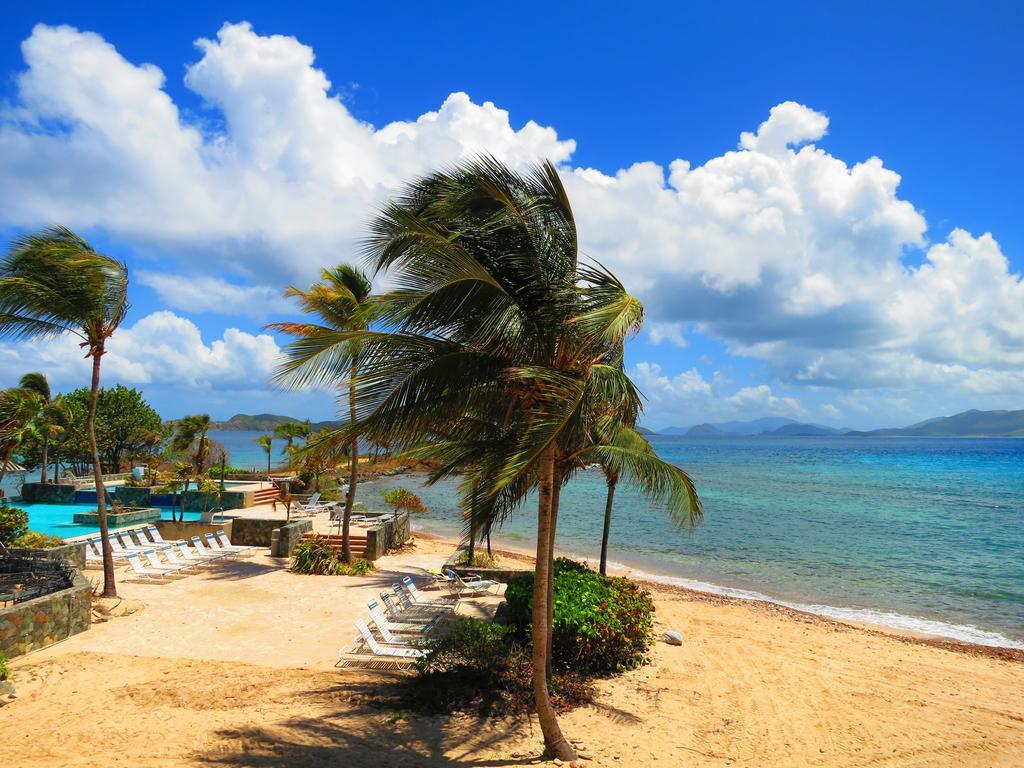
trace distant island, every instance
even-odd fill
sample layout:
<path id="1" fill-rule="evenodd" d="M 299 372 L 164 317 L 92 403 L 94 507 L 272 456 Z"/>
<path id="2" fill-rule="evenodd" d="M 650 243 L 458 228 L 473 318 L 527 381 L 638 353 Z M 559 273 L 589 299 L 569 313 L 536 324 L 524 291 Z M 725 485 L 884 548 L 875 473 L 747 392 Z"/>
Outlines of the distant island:
<path id="1" fill-rule="evenodd" d="M 254 431 L 271 432 L 282 424 L 307 420 L 282 415 L 265 413 L 252 415 L 246 414 L 237 414 L 225 421 L 215 421 L 211 423 L 210 430 L 225 431 Z M 335 427 L 341 422 L 335 421 L 320 421 L 311 423 L 312 431 L 327 427 Z"/>
<path id="2" fill-rule="evenodd" d="M 887 428 L 865 431 L 837 428 L 811 423 L 803 423 L 785 417 L 769 417 L 748 421 L 735 421 L 716 423 L 705 423 L 687 427 L 669 427 L 649 434 L 672 435 L 707 438 L 718 437 L 725 438 L 743 436 L 751 437 L 844 436 L 854 437 L 863 436 L 882 437 L 891 436 L 926 437 L 1024 437 L 1024 410 L 1009 411 L 1001 410 L 986 411 L 970 410 L 947 417 L 938 417 L 900 428 Z"/>

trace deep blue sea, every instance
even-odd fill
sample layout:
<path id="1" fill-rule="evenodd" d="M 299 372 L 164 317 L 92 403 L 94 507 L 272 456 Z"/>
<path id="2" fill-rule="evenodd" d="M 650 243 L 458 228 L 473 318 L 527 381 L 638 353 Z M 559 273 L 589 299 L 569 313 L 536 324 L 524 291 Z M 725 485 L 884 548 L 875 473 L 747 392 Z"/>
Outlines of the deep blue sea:
<path id="1" fill-rule="evenodd" d="M 658 454 L 691 472 L 705 505 L 705 522 L 693 531 L 682 531 L 634 490 L 619 486 L 609 552 L 610 559 L 661 579 L 696 588 L 747 597 L 758 597 L 827 615 L 940 634 L 974 642 L 1024 647 L 1024 440 L 903 438 L 747 438 L 709 439 L 651 437 Z M 557 542 L 560 551 L 595 558 L 599 553 L 605 486 L 599 470 L 583 471 L 563 490 Z M 451 534 L 462 529 L 453 481 L 422 489 L 418 478 L 403 477 L 368 484 L 360 496 L 372 502 L 381 489 L 402 484 L 417 491 L 431 511 L 415 522 L 424 531 Z M 536 509 L 525 508 L 504 527 L 500 537 L 511 543 L 532 545 Z"/>

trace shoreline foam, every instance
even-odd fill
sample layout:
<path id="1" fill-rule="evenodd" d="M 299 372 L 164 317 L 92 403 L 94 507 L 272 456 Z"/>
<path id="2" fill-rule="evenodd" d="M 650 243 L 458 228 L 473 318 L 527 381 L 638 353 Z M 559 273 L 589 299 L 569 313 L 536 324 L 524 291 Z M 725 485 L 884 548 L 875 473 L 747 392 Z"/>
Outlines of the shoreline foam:
<path id="1" fill-rule="evenodd" d="M 750 590 L 735 588 L 689 578 L 648 572 L 630 564 L 618 561 L 609 561 L 609 571 L 618 575 L 625 575 L 651 584 L 680 589 L 689 592 L 745 602 L 764 603 L 856 626 L 861 626 L 901 636 L 936 639 L 979 648 L 1015 651 L 1024 651 L 1024 642 L 1014 640 L 1000 633 L 965 624 L 958 624 L 874 609 L 836 606 L 788 600 Z M 533 558 L 533 552 L 502 539 L 495 547 L 498 552 L 504 551 L 519 556 Z M 444 540 L 457 547 L 458 541 L 447 534 L 421 530 L 414 525 L 413 533 L 436 540 Z M 569 551 L 559 553 L 596 566 L 598 561 L 592 557 Z"/>

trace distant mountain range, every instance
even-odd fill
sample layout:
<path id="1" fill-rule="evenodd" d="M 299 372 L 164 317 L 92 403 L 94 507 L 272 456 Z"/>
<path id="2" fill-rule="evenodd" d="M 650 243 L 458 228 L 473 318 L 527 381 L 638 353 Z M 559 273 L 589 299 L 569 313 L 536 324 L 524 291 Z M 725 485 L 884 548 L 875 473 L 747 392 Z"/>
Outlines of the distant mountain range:
<path id="1" fill-rule="evenodd" d="M 847 434 L 853 436 L 924 436 L 947 437 L 1024 437 L 1024 410 L 1008 411 L 1001 410 L 990 411 L 969 410 L 952 416 L 932 418 L 903 428 L 892 428 L 867 431 L 852 431 Z"/>
<path id="2" fill-rule="evenodd" d="M 271 432 L 281 424 L 305 420 L 281 415 L 265 413 L 256 415 L 242 414 L 236 414 L 226 421 L 211 422 L 211 430 L 230 431 L 256 431 Z M 338 421 L 323 421 L 310 423 L 313 431 L 326 427 L 333 427 L 338 425 Z"/>
<path id="3" fill-rule="evenodd" d="M 745 422 L 735 421 L 716 423 L 706 423 L 688 427 L 669 427 L 653 434 L 679 435 L 691 437 L 782 436 L 924 436 L 947 437 L 1024 437 L 1024 410 L 1010 411 L 988 411 L 970 410 L 952 416 L 932 418 L 903 428 L 889 428 L 866 431 L 839 429 L 811 423 L 803 423 L 783 417 L 768 417 Z"/>
<path id="4" fill-rule="evenodd" d="M 750 421 L 733 421 L 717 423 L 706 423 L 688 427 L 671 427 L 661 431 L 659 434 L 697 437 L 762 436 L 818 436 L 842 434 L 846 431 L 816 424 L 802 423 L 783 417 L 766 417 Z"/>

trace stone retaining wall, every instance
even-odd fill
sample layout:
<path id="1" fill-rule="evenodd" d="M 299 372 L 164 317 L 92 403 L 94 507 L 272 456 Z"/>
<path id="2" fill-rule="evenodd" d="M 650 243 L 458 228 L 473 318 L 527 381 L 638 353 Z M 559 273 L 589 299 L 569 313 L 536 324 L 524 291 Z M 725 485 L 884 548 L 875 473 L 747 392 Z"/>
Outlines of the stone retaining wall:
<path id="1" fill-rule="evenodd" d="M 270 547 L 272 531 L 286 525 L 289 521 L 284 518 L 273 519 L 255 518 L 234 518 L 232 522 L 231 537 L 232 543 L 238 545 L 265 547 Z"/>
<path id="2" fill-rule="evenodd" d="M 189 542 L 194 535 L 202 537 L 209 533 L 215 533 L 223 530 L 232 543 L 239 543 L 233 539 L 233 520 L 228 520 L 221 522 L 177 521 L 159 520 L 154 523 L 164 539 L 169 540 L 178 540 L 183 539 Z"/>
<path id="3" fill-rule="evenodd" d="M 71 504 L 75 501 L 76 486 L 72 484 L 40 483 L 27 483 L 23 483 L 21 494 L 24 501 L 32 503 Z"/>
<path id="4" fill-rule="evenodd" d="M 371 561 L 375 560 L 385 555 L 388 551 L 404 544 L 410 536 L 410 512 L 405 512 L 393 517 L 388 518 L 368 530 L 366 536 L 367 540 L 364 558 Z"/>
<path id="5" fill-rule="evenodd" d="M 290 557 L 304 534 L 312 531 L 313 525 L 311 520 L 307 518 L 292 521 L 273 530 L 271 534 L 270 555 L 274 557 Z"/>
<path id="6" fill-rule="evenodd" d="M 0 609 L 0 652 L 9 659 L 50 645 L 78 633 L 90 629 L 92 589 L 90 583 L 76 570 L 71 587 L 21 603 Z"/>
<path id="7" fill-rule="evenodd" d="M 138 507 L 146 507 L 153 506 L 152 495 L 153 487 L 131 487 L 122 485 L 117 487 L 114 492 L 116 499 L 122 502 L 125 506 Z"/>
<path id="8" fill-rule="evenodd" d="M 470 572 L 476 574 L 482 579 L 489 579 L 503 583 L 507 583 L 513 577 L 520 574 L 533 572 L 533 568 L 490 568 L 472 567 L 464 565 L 456 565 L 455 562 L 461 552 L 468 548 L 464 545 L 460 545 L 444 564 L 443 569 L 451 569 L 463 577 Z"/>
<path id="9" fill-rule="evenodd" d="M 255 491 L 225 490 L 221 495 L 219 505 L 223 510 L 240 509 L 255 506 Z M 186 511 L 195 512 L 203 512 L 204 505 L 215 508 L 218 504 L 215 494 L 210 494 L 208 501 L 201 492 L 196 490 L 184 491 L 184 502 Z"/>

